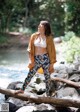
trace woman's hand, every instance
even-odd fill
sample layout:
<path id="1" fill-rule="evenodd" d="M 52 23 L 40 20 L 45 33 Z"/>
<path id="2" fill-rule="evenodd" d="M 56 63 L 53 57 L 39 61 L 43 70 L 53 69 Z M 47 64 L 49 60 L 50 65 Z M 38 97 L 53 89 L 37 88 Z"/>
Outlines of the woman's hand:
<path id="1" fill-rule="evenodd" d="M 53 64 L 50 64 L 49 69 L 49 71 L 53 71 Z"/>
<path id="2" fill-rule="evenodd" d="M 31 70 L 35 65 L 35 63 L 34 62 L 30 62 L 28 66 Z"/>

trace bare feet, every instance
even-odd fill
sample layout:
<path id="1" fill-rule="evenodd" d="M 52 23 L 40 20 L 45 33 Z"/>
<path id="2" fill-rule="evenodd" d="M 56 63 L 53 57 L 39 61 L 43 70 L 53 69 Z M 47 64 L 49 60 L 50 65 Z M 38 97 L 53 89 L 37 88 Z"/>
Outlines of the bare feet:
<path id="1" fill-rule="evenodd" d="M 17 90 L 16 89 L 15 94 L 24 93 L 24 91 L 20 89 L 21 90 Z"/>

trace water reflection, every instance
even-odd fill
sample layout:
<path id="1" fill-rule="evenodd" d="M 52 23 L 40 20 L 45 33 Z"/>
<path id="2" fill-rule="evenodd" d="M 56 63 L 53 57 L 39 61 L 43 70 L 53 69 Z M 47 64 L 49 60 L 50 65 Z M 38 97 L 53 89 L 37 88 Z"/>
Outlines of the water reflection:
<path id="1" fill-rule="evenodd" d="M 27 63 L 28 55 L 27 56 L 27 51 L 25 50 L 0 50 L 0 64 L 6 65 L 7 64 L 11 65 L 10 64 L 12 65 L 13 64 L 19 63 L 17 64 L 22 63 Z"/>
<path id="2" fill-rule="evenodd" d="M 0 87 L 7 88 L 8 84 L 12 82 L 19 81 L 24 81 L 24 80 L 27 75 L 28 70 L 27 66 L 28 62 L 28 55 L 26 51 L 27 50 L 0 50 Z M 2 94 L 0 94 L 0 102 L 2 102 L 4 98 Z"/>

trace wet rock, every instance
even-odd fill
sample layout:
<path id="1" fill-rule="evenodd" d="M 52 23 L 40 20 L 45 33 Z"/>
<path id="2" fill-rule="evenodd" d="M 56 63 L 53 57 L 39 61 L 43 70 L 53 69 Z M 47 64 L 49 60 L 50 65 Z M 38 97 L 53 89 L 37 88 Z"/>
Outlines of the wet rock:
<path id="1" fill-rule="evenodd" d="M 7 89 L 18 90 L 21 88 L 23 83 L 19 81 L 15 82 L 13 82 L 8 85 Z M 5 95 L 5 100 L 7 100 L 10 96 L 11 95 Z"/>

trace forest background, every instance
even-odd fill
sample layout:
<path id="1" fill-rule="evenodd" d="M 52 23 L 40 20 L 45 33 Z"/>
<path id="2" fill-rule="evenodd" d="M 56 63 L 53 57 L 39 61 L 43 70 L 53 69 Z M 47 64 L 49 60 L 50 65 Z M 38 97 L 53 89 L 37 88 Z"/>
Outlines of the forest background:
<path id="1" fill-rule="evenodd" d="M 17 46 L 18 44 L 19 43 L 27 45 L 27 44 L 29 40 L 28 37 L 37 30 L 37 27 L 40 21 L 43 20 L 47 20 L 50 22 L 53 34 L 54 34 L 54 38 L 58 37 L 62 39 L 62 41 L 66 41 L 67 42 L 65 52 L 64 52 L 67 57 L 67 61 L 72 62 L 73 62 L 74 58 L 76 54 L 80 56 L 80 47 L 79 43 L 80 39 L 80 0 L 0 0 L 0 48 L 7 48 L 13 46 Z M 16 37 L 18 36 L 19 38 Z M 18 33 L 16 33 L 17 31 Z M 26 41 L 27 39 L 28 41 Z M 19 34 L 19 37 L 18 35 Z"/>
<path id="2" fill-rule="evenodd" d="M 39 21 L 47 19 L 50 23 L 52 28 L 52 30 L 54 33 L 55 37 L 59 36 L 63 36 L 66 32 L 71 31 L 77 34 L 78 35 L 80 35 L 80 1 L 78 0 L 0 0 L 0 33 L 8 32 L 13 31 L 24 32 L 31 33 L 35 31 L 39 23 Z"/>

